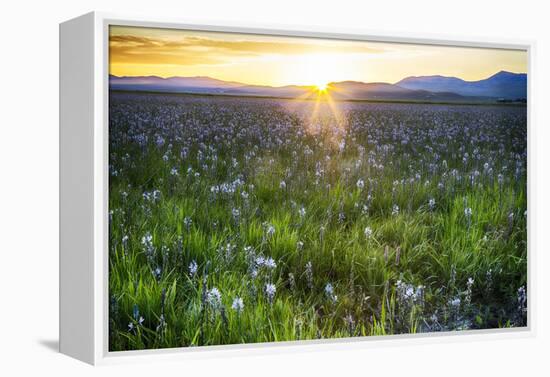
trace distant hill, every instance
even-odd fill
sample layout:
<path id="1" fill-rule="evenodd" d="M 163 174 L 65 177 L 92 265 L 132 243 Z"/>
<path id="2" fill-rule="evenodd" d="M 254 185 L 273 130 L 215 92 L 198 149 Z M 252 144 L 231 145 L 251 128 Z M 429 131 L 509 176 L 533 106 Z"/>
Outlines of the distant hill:
<path id="1" fill-rule="evenodd" d="M 474 96 L 512 99 L 527 98 L 527 74 L 523 73 L 513 73 L 505 71 L 501 71 L 488 78 L 477 81 L 466 81 L 455 77 L 437 76 L 418 76 L 408 77 L 394 84 L 407 89 L 420 90 L 425 90 L 435 92 L 452 92 L 464 96 Z"/>
<path id="2" fill-rule="evenodd" d="M 245 85 L 247 86 L 236 87 L 225 90 L 223 94 L 240 95 L 265 96 L 274 97 L 294 98 L 307 95 L 313 93 L 316 89 L 312 86 L 297 86 L 293 85 L 287 86 L 277 87 L 254 85 Z"/>
<path id="3" fill-rule="evenodd" d="M 245 84 L 220 80 L 204 76 L 190 77 L 177 77 L 163 78 L 156 76 L 120 76 L 109 75 L 110 88 L 117 89 L 160 91 L 179 92 L 184 91 L 212 93 L 220 93 L 232 88 L 244 86 Z"/>
<path id="4" fill-rule="evenodd" d="M 357 99 L 382 100 L 420 101 L 463 101 L 474 100 L 454 93 L 440 92 L 432 92 L 424 90 L 416 90 L 404 88 L 399 86 L 386 83 L 367 83 L 351 81 L 344 81 L 329 84 L 332 96 L 337 99 L 346 99 L 350 100 Z"/>
<path id="5" fill-rule="evenodd" d="M 499 99 L 513 99 L 526 98 L 527 87 L 526 74 L 517 74 L 503 71 L 483 80 L 469 82 L 455 77 L 433 76 L 408 77 L 395 84 L 383 83 L 367 83 L 355 81 L 347 81 L 335 82 L 328 84 L 331 97 L 338 100 L 389 100 L 439 102 L 464 102 L 495 101 Z M 187 93 L 219 94 L 241 96 L 255 96 L 293 98 L 307 98 L 317 93 L 315 86 L 299 86 L 293 85 L 277 87 L 254 85 L 225 81 L 203 76 L 195 77 L 176 77 L 164 78 L 156 76 L 127 76 L 121 77 L 109 75 L 110 88 L 116 90 L 151 91 Z"/>

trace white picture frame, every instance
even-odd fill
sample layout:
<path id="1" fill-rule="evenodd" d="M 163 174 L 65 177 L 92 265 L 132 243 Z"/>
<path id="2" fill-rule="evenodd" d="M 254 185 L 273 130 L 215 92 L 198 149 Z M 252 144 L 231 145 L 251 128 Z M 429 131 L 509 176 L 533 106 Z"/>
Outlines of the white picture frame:
<path id="1" fill-rule="evenodd" d="M 527 51 L 529 64 L 528 87 L 528 160 L 533 155 L 531 137 L 533 113 L 531 84 L 533 80 L 532 57 L 535 46 L 533 41 L 470 39 L 448 36 L 370 32 L 342 28 L 330 30 L 302 26 L 298 27 L 283 25 L 242 25 L 227 23 L 205 22 L 187 22 L 183 20 L 155 19 L 93 12 L 60 24 L 60 324 L 60 352 L 91 364 L 104 364 L 142 360 L 157 360 L 236 355 L 244 352 L 255 355 L 267 353 L 305 351 L 319 348 L 338 349 L 377 347 L 399 342 L 416 344 L 496 338 L 500 339 L 534 336 L 536 326 L 534 294 L 534 269 L 535 257 L 532 242 L 528 242 L 528 324 L 527 328 L 470 331 L 457 333 L 438 333 L 290 342 L 115 352 L 108 352 L 108 83 L 108 25 L 119 25 L 262 34 L 365 41 L 376 41 L 488 48 L 518 49 Z M 532 219 L 531 213 L 533 190 L 528 180 L 528 218 Z M 533 171 L 531 162 L 528 166 L 528 176 Z M 528 240 L 532 239 L 530 226 L 528 226 Z"/>

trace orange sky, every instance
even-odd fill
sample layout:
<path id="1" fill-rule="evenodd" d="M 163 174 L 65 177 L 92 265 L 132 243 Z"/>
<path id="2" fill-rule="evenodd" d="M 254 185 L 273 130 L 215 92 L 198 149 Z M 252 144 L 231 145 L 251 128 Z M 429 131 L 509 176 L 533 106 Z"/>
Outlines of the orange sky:
<path id="1" fill-rule="evenodd" d="M 250 84 L 278 86 L 287 85 L 323 85 L 329 82 L 349 80 L 368 82 L 396 82 L 407 76 L 432 75 L 436 74 L 459 77 L 468 80 L 477 80 L 485 78 L 501 70 L 516 72 L 527 72 L 527 55 L 526 51 L 470 48 L 338 40 L 192 31 L 119 26 L 110 26 L 110 73 L 119 76 L 131 76 L 154 75 L 163 77 L 178 76 L 207 76 L 228 81 L 234 81 Z"/>

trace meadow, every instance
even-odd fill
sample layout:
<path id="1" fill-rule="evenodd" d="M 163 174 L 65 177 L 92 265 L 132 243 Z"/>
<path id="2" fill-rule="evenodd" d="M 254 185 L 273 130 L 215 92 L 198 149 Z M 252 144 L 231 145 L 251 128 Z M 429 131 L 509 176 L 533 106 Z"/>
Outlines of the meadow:
<path id="1" fill-rule="evenodd" d="M 525 106 L 484 106 L 316 101 L 112 92 L 109 107 L 109 347 L 110 351 L 452 331 L 526 326 L 527 316 L 527 118 Z"/>

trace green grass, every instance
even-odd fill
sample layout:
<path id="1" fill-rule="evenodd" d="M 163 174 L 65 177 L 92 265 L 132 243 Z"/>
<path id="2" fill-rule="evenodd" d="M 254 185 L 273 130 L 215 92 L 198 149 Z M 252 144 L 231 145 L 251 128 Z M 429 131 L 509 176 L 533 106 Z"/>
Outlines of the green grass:
<path id="1" fill-rule="evenodd" d="M 322 103 L 317 116 L 311 119 L 314 103 L 301 103 L 289 108 L 288 101 L 118 93 L 111 95 L 110 122 L 110 333 L 110 351 L 156 348 L 281 341 L 518 326 L 526 325 L 526 314 L 518 304 L 518 289 L 527 283 L 526 184 L 526 119 L 525 108 L 386 104 L 339 104 L 344 121 L 339 129 L 329 107 Z M 255 267 L 254 257 L 274 258 L 276 268 Z M 236 311 L 231 306 L 236 297 L 243 298 L 244 310 Z M 212 188 L 237 181 L 228 194 Z M 221 304 L 208 297 L 214 287 L 221 293 Z M 265 291 L 268 283 L 277 287 L 272 300 Z M 144 193 L 159 192 L 157 199 L 145 199 Z M 194 260 L 198 266 L 196 274 L 190 274 L 189 266 Z M 365 235 L 366 226 L 373 230 L 370 238 Z M 473 185 L 468 177 L 478 171 Z M 364 180 L 364 188 L 357 187 L 358 179 Z M 472 217 L 466 216 L 465 209 L 471 207 Z M 433 209 L 428 204 L 430 199 L 436 200 Z M 326 292 L 329 282 L 335 291 Z M 143 241 L 150 234 L 151 244 Z M 400 210 L 392 214 L 395 204 Z"/>

